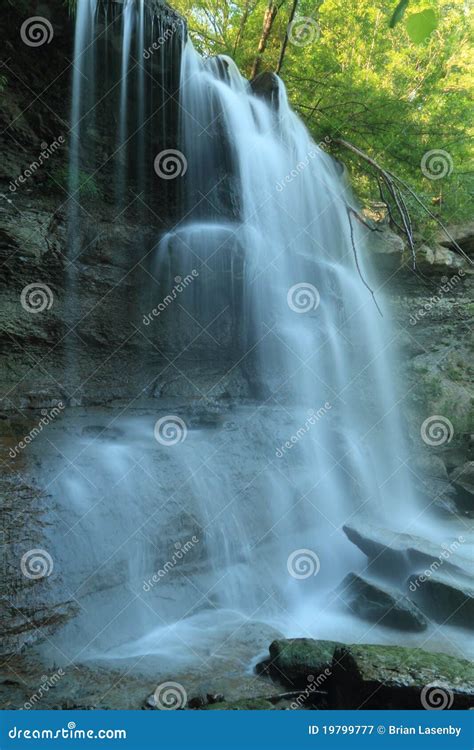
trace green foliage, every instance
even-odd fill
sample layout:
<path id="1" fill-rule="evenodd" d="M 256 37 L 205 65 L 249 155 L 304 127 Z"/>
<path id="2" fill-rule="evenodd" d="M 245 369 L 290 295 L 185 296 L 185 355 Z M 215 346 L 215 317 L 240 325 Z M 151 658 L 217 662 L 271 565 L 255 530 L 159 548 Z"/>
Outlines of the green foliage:
<path id="1" fill-rule="evenodd" d="M 101 199 L 101 191 L 94 177 L 83 171 L 79 172 L 79 196 L 83 199 L 88 200 L 97 199 Z M 69 171 L 68 167 L 63 165 L 50 172 L 48 182 L 53 189 L 60 189 L 68 193 L 70 189 L 69 182 Z"/>
<path id="2" fill-rule="evenodd" d="M 466 0 L 413 0 L 397 4 L 395 23 L 392 5 L 384 0 L 326 0 L 315 4 L 313 0 L 299 0 L 295 20 L 306 18 L 319 32 L 306 35 L 308 44 L 288 43 L 281 72 L 292 105 L 300 113 L 318 143 L 328 136 L 349 141 L 407 182 L 434 213 L 447 223 L 458 223 L 468 217 L 473 185 L 472 154 L 470 147 L 472 112 L 468 94 L 472 93 L 470 8 Z M 234 58 L 244 75 L 249 76 L 256 53 L 268 0 L 176 0 L 171 4 L 187 18 L 193 43 L 204 54 L 228 54 Z M 287 27 L 292 0 L 275 0 L 278 10 L 262 61 L 262 70 L 275 70 Z M 368 166 L 346 150 L 333 148 L 333 153 L 348 164 L 356 190 L 363 200 L 379 199 L 378 188 Z M 452 169 L 441 179 L 429 179 L 421 169 L 422 158 L 430 150 L 445 151 L 452 162 Z M 417 228 L 427 239 L 434 227 L 413 199 L 409 204 Z"/>

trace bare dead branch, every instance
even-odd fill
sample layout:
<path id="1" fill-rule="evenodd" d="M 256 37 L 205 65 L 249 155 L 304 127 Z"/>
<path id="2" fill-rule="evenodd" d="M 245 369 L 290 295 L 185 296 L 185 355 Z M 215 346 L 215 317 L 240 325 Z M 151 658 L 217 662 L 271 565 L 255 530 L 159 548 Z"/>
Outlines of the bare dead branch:
<path id="1" fill-rule="evenodd" d="M 374 291 L 367 282 L 364 277 L 361 270 L 357 253 L 352 222 L 351 219 L 351 215 L 353 215 L 366 226 L 371 227 L 350 205 L 346 205 L 346 209 L 349 223 L 351 243 L 355 262 L 358 273 L 365 287 L 367 288 L 371 295 L 378 311 L 382 318 L 383 314 L 377 302 Z"/>
<path id="2" fill-rule="evenodd" d="M 458 252 L 472 265 L 472 261 L 456 241 L 443 223 L 423 202 L 411 187 L 403 180 L 395 174 L 390 171 L 383 168 L 373 159 L 367 154 L 354 145 L 343 139 L 333 139 L 333 142 L 338 144 L 351 151 L 361 158 L 373 167 L 377 174 L 381 177 L 397 208 L 403 227 L 403 231 L 407 238 L 412 253 L 414 268 L 416 267 L 416 262 L 413 231 L 409 212 L 403 195 L 400 186 L 409 193 L 430 217 L 439 225 Z"/>

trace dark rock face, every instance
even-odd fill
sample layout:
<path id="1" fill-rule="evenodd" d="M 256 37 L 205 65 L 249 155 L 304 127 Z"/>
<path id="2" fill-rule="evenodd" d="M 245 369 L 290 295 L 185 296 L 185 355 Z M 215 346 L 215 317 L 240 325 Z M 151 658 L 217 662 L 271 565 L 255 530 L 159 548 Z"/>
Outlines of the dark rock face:
<path id="1" fill-rule="evenodd" d="M 418 607 L 405 596 L 395 589 L 391 589 L 378 583 L 370 581 L 363 577 L 352 573 L 345 577 L 340 587 L 341 595 L 350 610 L 358 616 L 369 621 L 397 629 L 413 631 L 421 631 L 427 628 L 427 621 Z"/>
<path id="2" fill-rule="evenodd" d="M 465 709 L 474 706 L 474 667 L 470 662 L 442 654 L 432 654 L 419 649 L 371 645 L 339 646 L 334 653 L 333 674 L 331 685 L 331 703 L 334 708 L 347 709 L 417 709 L 440 708 Z M 437 700 L 444 704 L 435 706 Z"/>
<path id="3" fill-rule="evenodd" d="M 21 482 L 17 473 L 1 478 L 0 493 L 3 535 L 2 542 L 2 556 L 8 575 L 2 576 L 0 587 L 0 610 L 1 654 L 16 654 L 24 647 L 49 634 L 66 621 L 77 611 L 77 604 L 69 599 L 60 585 L 60 571 L 55 570 L 54 562 L 43 548 L 45 536 L 43 515 L 47 502 L 47 497 L 35 488 Z"/>
<path id="4" fill-rule="evenodd" d="M 259 74 L 256 78 L 251 81 L 251 87 L 254 93 L 270 102 L 273 106 L 277 106 L 278 102 L 278 92 L 279 86 L 276 74 L 269 72 L 264 72 Z"/>
<path id="5" fill-rule="evenodd" d="M 107 60 L 97 77 L 95 120 L 85 128 L 80 157 L 93 176 L 77 198 L 81 205 L 72 234 L 81 254 L 71 263 L 70 252 L 68 189 L 69 137 L 74 20 L 60 0 L 49 3 L 54 34 L 51 43 L 35 49 L 19 42 L 5 72 L 7 84 L 2 92 L 0 183 L 0 283 L 6 292 L 0 320 L 0 345 L 6 365 L 0 375 L 2 409 L 46 407 L 51 399 L 65 398 L 67 404 L 98 403 L 151 388 L 157 371 L 164 369 L 165 361 L 158 353 L 158 325 L 145 329 L 141 320 L 159 300 L 149 293 L 155 246 L 176 216 L 179 180 L 163 183 L 153 169 L 154 157 L 161 149 L 177 147 L 177 105 L 172 96 L 179 86 L 179 52 L 185 29 L 184 21 L 164 3 L 153 1 L 147 5 L 156 12 L 155 31 L 172 30 L 166 56 L 153 50 L 144 58 L 147 108 L 154 106 L 156 114 L 145 112 L 146 127 L 141 129 L 143 156 L 146 168 L 139 201 L 132 193 L 137 187 L 137 144 L 132 138 L 127 151 L 130 163 L 127 173 L 130 196 L 125 212 L 116 207 L 117 131 L 117 80 L 120 67 L 121 3 L 111 3 L 107 35 L 100 26 L 105 20 L 98 14 L 98 55 Z M 0 18 L 1 37 L 10 40 L 18 39 L 23 16 L 18 8 Z M 21 293 L 30 285 L 40 286 L 48 307 L 32 311 L 21 304 Z M 159 108 L 150 90 L 152 80 L 169 96 L 168 103 Z M 72 319 L 69 302 L 71 265 L 74 269 L 76 292 L 75 314 Z M 129 133 L 136 131 L 134 98 L 136 87 L 131 79 Z M 41 163 L 37 161 L 53 143 L 55 147 Z M 41 94 L 32 107 L 32 92 Z M 138 373 L 137 357 L 145 364 Z M 24 70 L 29 70 L 28 83 L 24 82 Z"/>

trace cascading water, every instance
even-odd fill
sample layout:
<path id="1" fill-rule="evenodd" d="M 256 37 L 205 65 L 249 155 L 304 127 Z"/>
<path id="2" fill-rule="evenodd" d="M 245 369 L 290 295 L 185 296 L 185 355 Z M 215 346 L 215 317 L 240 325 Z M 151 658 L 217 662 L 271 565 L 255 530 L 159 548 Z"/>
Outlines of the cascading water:
<path id="1" fill-rule="evenodd" d="M 69 197 L 68 208 L 68 254 L 67 283 L 69 298 L 67 321 L 68 326 L 71 330 L 77 322 L 78 301 L 76 296 L 77 278 L 77 261 L 80 255 L 81 243 L 79 230 L 80 214 L 81 166 L 85 160 L 81 153 L 81 146 L 85 129 L 90 125 L 94 115 L 94 88 L 95 74 L 94 59 L 95 23 L 97 8 L 97 0 L 89 0 L 78 5 L 74 45 L 74 58 L 75 62 L 73 70 L 68 184 Z M 75 365 L 75 358 L 70 347 L 67 351 L 66 366 L 71 371 Z M 82 84 L 82 79 L 91 83 L 87 88 Z"/>
<path id="2" fill-rule="evenodd" d="M 365 264 L 363 233 L 354 203 L 338 164 L 316 145 L 289 105 L 283 83 L 274 76 L 249 85 L 228 57 L 202 60 L 188 40 L 181 53 L 179 150 L 175 167 L 183 172 L 180 220 L 159 237 L 149 275 L 155 280 L 145 294 L 143 332 L 166 353 L 163 369 L 176 371 L 177 388 L 140 402 L 138 409 L 100 415 L 107 427 L 96 429 L 86 411 L 76 413 L 81 435 L 64 439 L 64 451 L 78 471 L 60 472 L 51 482 L 65 539 L 51 541 L 70 591 L 84 611 L 57 636 L 57 649 L 80 658 L 139 659 L 155 655 L 172 666 L 206 661 L 248 621 L 258 621 L 293 636 L 337 637 L 343 640 L 400 640 L 396 631 L 369 625 L 344 612 L 344 593 L 336 590 L 348 572 L 365 570 L 365 557 L 346 537 L 341 527 L 359 519 L 394 530 L 428 536 L 435 542 L 447 539 L 413 493 L 393 371 L 392 350 L 396 335 L 380 315 L 368 286 L 370 271 Z M 132 39 L 132 17 L 141 45 L 153 23 L 144 20 L 143 2 L 126 1 L 123 13 L 122 73 L 118 135 L 120 146 L 127 141 L 129 87 L 126 82 Z M 93 24 L 94 9 L 88 2 L 79 0 L 77 26 Z M 145 123 L 145 81 L 139 73 L 138 122 Z M 124 171 L 115 183 L 122 203 L 127 177 Z M 148 158 L 149 148 L 139 141 L 138 160 Z M 405 571 L 391 571 L 392 580 L 401 585 Z M 135 173 L 144 175 L 150 165 L 141 163 Z M 167 177 L 156 181 L 157 192 L 167 184 Z M 77 150 L 74 146 L 71 167 L 76 171 Z"/>

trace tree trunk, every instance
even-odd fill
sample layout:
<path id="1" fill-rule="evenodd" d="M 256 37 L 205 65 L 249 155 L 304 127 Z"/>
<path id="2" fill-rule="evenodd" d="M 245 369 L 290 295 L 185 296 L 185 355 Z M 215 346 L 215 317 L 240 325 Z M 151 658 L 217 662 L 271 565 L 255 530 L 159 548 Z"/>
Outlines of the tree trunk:
<path id="1" fill-rule="evenodd" d="M 278 11 L 278 6 L 271 0 L 269 0 L 264 16 L 262 32 L 258 46 L 257 54 L 254 60 L 251 73 L 251 79 L 255 78 L 258 75 L 262 56 L 266 48 L 275 18 Z"/>
<path id="2" fill-rule="evenodd" d="M 282 45 L 278 62 L 276 70 L 276 74 L 279 75 L 281 70 L 288 41 L 289 35 L 289 31 L 295 15 L 299 0 L 293 0 L 293 4 L 290 13 L 288 23 L 286 30 L 284 39 Z"/>
<path id="3" fill-rule="evenodd" d="M 234 43 L 233 52 L 233 58 L 235 58 L 237 50 L 241 40 L 248 18 L 249 14 L 250 6 L 250 0 L 246 0 L 246 2 L 244 10 L 238 32 Z"/>

